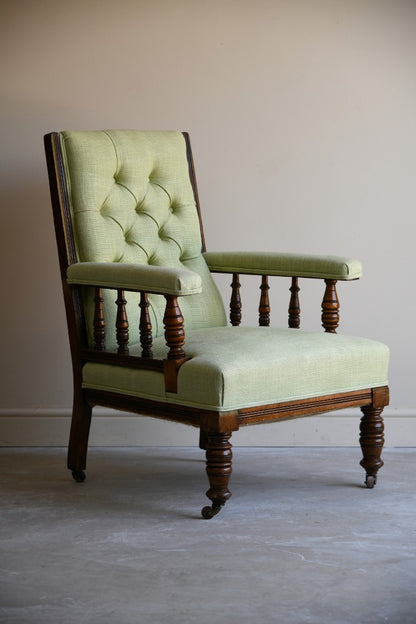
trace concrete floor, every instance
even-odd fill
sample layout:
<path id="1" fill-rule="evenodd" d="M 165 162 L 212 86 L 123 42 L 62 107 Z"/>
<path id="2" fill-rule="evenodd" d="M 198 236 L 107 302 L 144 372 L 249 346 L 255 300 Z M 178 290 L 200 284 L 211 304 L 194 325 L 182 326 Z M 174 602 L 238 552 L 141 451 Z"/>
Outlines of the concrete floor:
<path id="1" fill-rule="evenodd" d="M 4 449 L 0 451 L 1 517 L 0 521 L 1 623 L 124 624 L 258 624 L 347 624 L 416 624 L 416 450 L 387 449 L 384 454 L 385 463 L 375 490 L 364 489 L 359 449 L 314 449 L 308 448 L 234 449 L 233 497 L 220 515 L 208 521 L 199 518 L 207 487 L 203 452 L 198 449 L 143 448 L 115 449 L 90 449 L 87 481 L 83 484 L 74 483 L 65 468 L 65 449 Z"/>

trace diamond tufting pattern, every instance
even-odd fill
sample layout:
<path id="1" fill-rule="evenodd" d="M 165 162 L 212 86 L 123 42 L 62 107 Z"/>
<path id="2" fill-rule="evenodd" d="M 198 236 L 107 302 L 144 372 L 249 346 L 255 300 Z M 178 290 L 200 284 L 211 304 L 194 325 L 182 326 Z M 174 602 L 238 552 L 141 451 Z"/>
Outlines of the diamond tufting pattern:
<path id="1" fill-rule="evenodd" d="M 117 131 L 63 132 L 61 137 L 67 172 L 77 251 L 79 261 L 134 263 L 186 268 L 201 274 L 204 293 L 187 299 L 183 298 L 180 303 L 189 328 L 196 329 L 226 324 L 225 315 L 221 299 L 201 253 L 201 236 L 193 189 L 190 181 L 185 140 L 180 132 L 146 132 L 121 130 Z M 162 333 L 164 304 L 160 296 L 152 296 L 150 301 L 153 325 L 156 335 Z M 130 294 L 128 313 L 131 326 L 138 323 L 137 297 Z M 114 293 L 107 296 L 106 311 L 108 325 L 114 322 Z"/>

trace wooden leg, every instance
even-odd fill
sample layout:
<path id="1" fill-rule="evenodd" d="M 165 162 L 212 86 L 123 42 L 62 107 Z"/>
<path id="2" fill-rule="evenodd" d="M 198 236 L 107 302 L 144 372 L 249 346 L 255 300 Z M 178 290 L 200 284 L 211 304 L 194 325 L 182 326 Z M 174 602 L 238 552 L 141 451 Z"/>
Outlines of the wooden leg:
<path id="1" fill-rule="evenodd" d="M 363 414 L 360 425 L 360 443 L 363 454 L 363 458 L 359 464 L 366 470 L 366 478 L 365 483 L 368 488 L 373 488 L 377 480 L 377 473 L 384 463 L 381 458 L 381 454 L 384 442 L 384 438 L 383 434 L 384 428 L 384 423 L 381 414 L 384 407 L 375 407 L 371 405 L 360 408 Z"/>
<path id="2" fill-rule="evenodd" d="M 199 448 L 203 450 L 205 450 L 207 449 L 208 441 L 208 435 L 206 431 L 201 428 L 200 430 L 199 441 Z"/>
<path id="3" fill-rule="evenodd" d="M 92 413 L 92 409 L 85 400 L 84 394 L 81 390 L 75 393 L 74 397 L 73 410 L 68 451 L 67 467 L 72 471 L 73 478 L 78 482 L 83 482 L 85 478 L 86 459 L 87 455 L 89 433 Z"/>
<path id="4" fill-rule="evenodd" d="M 204 507 L 201 512 L 203 517 L 207 519 L 211 518 L 219 512 L 221 508 L 231 496 L 228 485 L 232 470 L 232 446 L 230 442 L 231 433 L 211 433 L 207 436 L 206 461 L 206 469 L 210 485 L 210 489 L 206 493 L 207 497 L 212 501 L 212 507 Z"/>

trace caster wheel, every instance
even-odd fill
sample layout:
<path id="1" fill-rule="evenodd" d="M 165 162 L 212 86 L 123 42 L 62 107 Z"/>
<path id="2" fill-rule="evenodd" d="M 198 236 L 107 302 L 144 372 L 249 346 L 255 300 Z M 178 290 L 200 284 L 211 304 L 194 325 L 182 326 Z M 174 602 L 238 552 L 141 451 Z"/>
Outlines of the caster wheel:
<path id="1" fill-rule="evenodd" d="M 85 472 L 81 470 L 80 471 L 74 470 L 72 472 L 72 476 L 75 481 L 79 483 L 81 483 L 85 481 L 86 477 Z"/>
<path id="2" fill-rule="evenodd" d="M 366 477 L 365 484 L 368 489 L 373 489 L 376 484 L 377 480 L 376 476 L 371 475 L 367 475 Z"/>
<path id="3" fill-rule="evenodd" d="M 201 514 L 204 519 L 210 519 L 219 513 L 221 507 L 212 507 L 206 506 L 201 510 Z"/>

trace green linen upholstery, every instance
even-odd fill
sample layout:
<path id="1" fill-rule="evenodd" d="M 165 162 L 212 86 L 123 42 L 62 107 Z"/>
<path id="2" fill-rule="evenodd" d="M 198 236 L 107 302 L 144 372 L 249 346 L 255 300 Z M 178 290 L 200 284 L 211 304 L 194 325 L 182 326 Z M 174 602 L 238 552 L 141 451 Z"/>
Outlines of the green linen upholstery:
<path id="1" fill-rule="evenodd" d="M 170 294 L 178 296 L 191 295 L 201 293 L 201 278 L 197 273 L 183 269 L 174 269 L 170 267 L 132 264 L 106 263 L 93 263 L 86 262 L 69 265 L 67 272 L 67 280 L 69 284 L 88 285 L 99 285 L 107 288 L 144 291 L 148 293 L 156 292 L 162 294 Z"/>
<path id="2" fill-rule="evenodd" d="M 188 332 L 186 338 L 186 354 L 192 357 L 179 369 L 177 394 L 165 392 L 163 373 L 130 369 L 104 364 L 88 363 L 84 366 L 83 387 L 116 392 L 205 409 L 225 411 L 350 391 L 386 385 L 389 350 L 382 344 L 368 339 L 349 337 L 335 334 L 310 332 L 290 329 L 237 327 L 222 327 Z M 163 339 L 158 339 L 153 346 L 154 355 L 163 357 L 166 350 Z"/>
<path id="3" fill-rule="evenodd" d="M 185 139 L 181 132 L 144 132 L 131 130 L 86 132 L 68 131 L 60 134 L 66 174 L 69 184 L 69 194 L 78 262 L 120 263 L 170 267 L 192 271 L 200 276 L 203 293 L 181 300 L 186 329 L 197 329 L 227 324 L 221 298 L 201 253 L 202 245 L 199 220 L 187 164 Z M 152 324 L 156 336 L 163 333 L 164 298 L 153 294 L 149 299 Z M 104 292 L 107 325 L 115 325 L 115 294 Z M 139 327 L 138 296 L 131 295 L 127 309 L 130 325 Z M 91 327 L 93 294 L 85 294 L 87 326 Z M 116 346 L 108 340 L 107 348 Z"/>
<path id="4" fill-rule="evenodd" d="M 274 252 L 205 252 L 204 257 L 210 269 L 215 272 L 229 272 L 247 274 L 261 274 L 273 276 L 289 276 L 345 280 L 351 280 L 358 279 L 362 274 L 361 264 L 358 260 L 337 256 L 306 255 Z"/>

